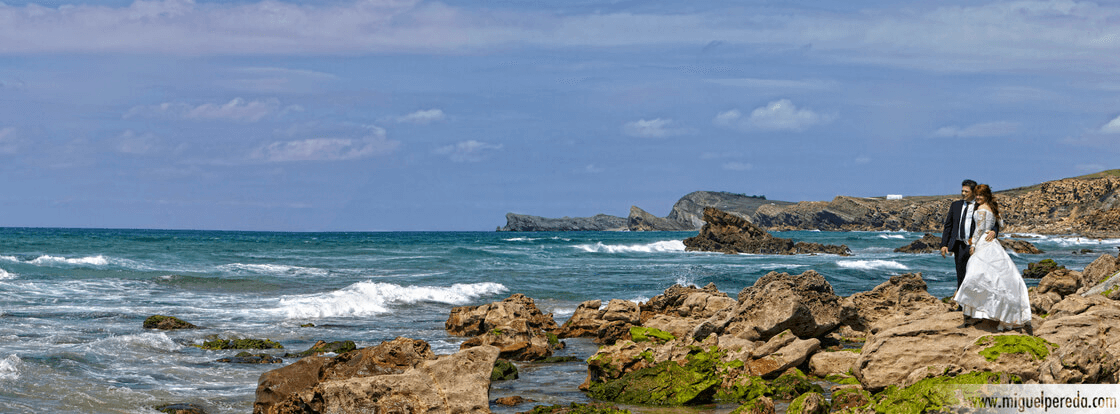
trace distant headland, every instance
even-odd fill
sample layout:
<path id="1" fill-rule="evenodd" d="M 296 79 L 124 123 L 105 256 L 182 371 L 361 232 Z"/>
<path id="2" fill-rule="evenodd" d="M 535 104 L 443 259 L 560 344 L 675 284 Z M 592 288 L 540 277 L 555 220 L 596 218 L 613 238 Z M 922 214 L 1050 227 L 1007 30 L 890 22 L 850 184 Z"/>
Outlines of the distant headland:
<path id="1" fill-rule="evenodd" d="M 632 206 L 628 218 L 601 214 L 590 217 L 549 218 L 511 213 L 506 214 L 507 224 L 496 231 L 698 231 L 703 225 L 703 209 L 711 207 L 739 216 L 764 229 L 771 231 L 801 230 L 844 231 L 899 231 L 932 232 L 940 231 L 942 220 L 949 204 L 959 195 L 900 197 L 894 196 L 870 197 L 838 196 L 831 201 L 806 201 L 796 202 L 769 200 L 764 195 L 747 195 L 728 192 L 696 191 L 686 195 L 676 202 L 667 217 L 657 217 L 636 206 Z M 996 192 L 1008 233 L 1075 234 L 1087 237 L 1110 238 L 1120 237 L 1120 168 L 1091 174 Z"/>

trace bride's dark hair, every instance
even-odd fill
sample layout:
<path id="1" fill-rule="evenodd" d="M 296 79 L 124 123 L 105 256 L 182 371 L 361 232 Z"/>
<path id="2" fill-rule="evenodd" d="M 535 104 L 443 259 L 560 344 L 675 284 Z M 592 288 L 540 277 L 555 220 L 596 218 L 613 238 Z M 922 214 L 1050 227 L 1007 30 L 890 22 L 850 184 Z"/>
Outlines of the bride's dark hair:
<path id="1" fill-rule="evenodd" d="M 983 196 L 987 203 L 990 207 L 995 216 L 996 220 L 1000 220 L 1001 217 L 999 211 L 998 204 L 992 192 L 990 187 L 986 184 L 980 184 L 976 186 L 975 191 L 977 196 Z"/>

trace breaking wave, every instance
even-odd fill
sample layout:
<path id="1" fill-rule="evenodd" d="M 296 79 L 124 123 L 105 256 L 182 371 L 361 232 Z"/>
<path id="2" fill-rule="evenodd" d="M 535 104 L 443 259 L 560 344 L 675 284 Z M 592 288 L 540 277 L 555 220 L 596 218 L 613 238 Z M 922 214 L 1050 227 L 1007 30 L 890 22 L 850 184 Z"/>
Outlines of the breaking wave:
<path id="1" fill-rule="evenodd" d="M 393 306 L 406 305 L 423 302 L 430 302 L 457 305 L 464 305 L 480 297 L 504 292 L 508 290 L 503 284 L 489 282 L 469 284 L 455 284 L 448 287 L 424 286 L 402 286 L 394 284 L 363 281 L 339 290 L 325 293 L 284 297 L 280 301 L 280 310 L 289 318 L 310 318 L 366 316 L 390 313 Z"/>
<path id="2" fill-rule="evenodd" d="M 686 248 L 682 240 L 667 240 L 647 244 L 625 245 L 607 245 L 603 243 L 576 245 L 574 247 L 583 251 L 593 253 L 634 253 L 677 252 L 684 252 Z"/>

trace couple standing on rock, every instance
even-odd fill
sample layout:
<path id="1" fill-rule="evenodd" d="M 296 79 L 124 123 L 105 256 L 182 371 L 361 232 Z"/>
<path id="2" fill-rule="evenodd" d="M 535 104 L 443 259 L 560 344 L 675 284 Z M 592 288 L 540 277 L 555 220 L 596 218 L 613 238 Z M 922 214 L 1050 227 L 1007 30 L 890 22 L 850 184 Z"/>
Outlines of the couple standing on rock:
<path id="1" fill-rule="evenodd" d="M 995 237 L 1002 223 L 997 202 L 988 185 L 964 179 L 961 191 L 962 199 L 952 203 L 943 223 L 944 228 L 940 250 L 943 257 L 952 250 L 955 256 L 957 277 L 957 290 L 953 298 L 961 307 L 966 317 L 999 321 L 999 330 L 1013 329 L 1030 323 L 1031 313 L 1027 288 L 1015 264 Z"/>

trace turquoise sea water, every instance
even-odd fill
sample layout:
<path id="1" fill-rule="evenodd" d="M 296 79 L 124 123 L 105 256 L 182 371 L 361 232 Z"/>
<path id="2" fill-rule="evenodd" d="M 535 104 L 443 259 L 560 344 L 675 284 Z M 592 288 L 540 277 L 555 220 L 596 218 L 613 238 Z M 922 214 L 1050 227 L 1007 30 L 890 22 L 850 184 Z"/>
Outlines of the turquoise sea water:
<path id="1" fill-rule="evenodd" d="M 193 347 L 207 336 L 269 338 L 286 346 L 274 354 L 303 351 L 316 341 L 354 340 L 361 347 L 402 336 L 427 340 L 438 354 L 454 353 L 465 338 L 447 336 L 443 326 L 451 307 L 495 302 L 515 293 L 527 294 L 562 324 L 582 300 L 617 298 L 642 302 L 675 284 L 712 284 L 732 296 L 771 270 L 796 274 L 812 269 L 826 276 L 840 296 L 868 290 L 895 275 L 920 271 L 936 297 L 951 295 L 955 282 L 951 257 L 892 253 L 895 249 L 923 236 L 916 232 L 775 232 L 775 236 L 852 247 L 853 256 L 773 256 L 685 252 L 681 241 L 695 232 L 602 232 L 542 233 L 441 232 L 361 233 L 284 233 L 140 230 L 0 229 L 0 412 L 153 413 L 155 405 L 185 402 L 201 405 L 211 413 L 251 413 L 258 376 L 281 365 L 244 365 L 213 362 L 237 352 L 203 350 Z M 491 397 L 521 395 L 550 405 L 586 399 L 575 389 L 585 373 L 579 363 L 555 366 L 525 365 L 522 379 L 494 385 Z M 1046 252 L 1041 255 L 1012 255 L 1020 268 L 1047 257 L 1078 271 L 1103 253 L 1116 254 L 1120 241 L 1048 236 L 1027 239 Z M 169 332 L 143 330 L 142 321 L 152 314 L 176 315 L 204 329 Z M 586 357 L 595 349 L 588 341 L 570 340 L 568 354 Z M 532 406 L 493 409 L 497 412 L 525 411 Z"/>

